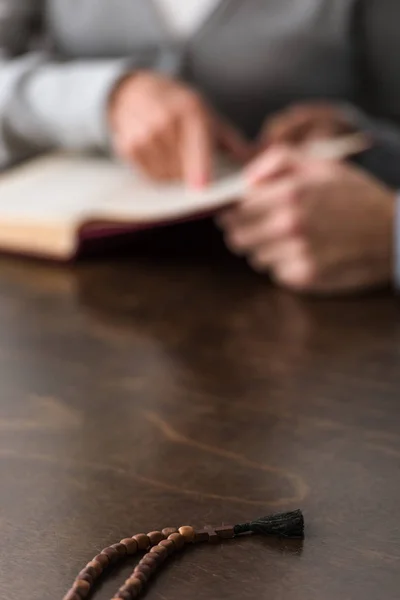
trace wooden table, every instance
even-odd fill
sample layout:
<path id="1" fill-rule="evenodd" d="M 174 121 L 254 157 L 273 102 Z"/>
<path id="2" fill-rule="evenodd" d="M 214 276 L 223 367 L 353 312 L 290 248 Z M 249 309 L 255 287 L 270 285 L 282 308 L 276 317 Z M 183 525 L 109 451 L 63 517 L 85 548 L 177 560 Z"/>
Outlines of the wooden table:
<path id="1" fill-rule="evenodd" d="M 78 571 L 97 551 L 127 535 L 175 524 L 209 525 L 234 522 L 282 509 L 303 508 L 306 519 L 305 542 L 250 538 L 217 546 L 197 547 L 172 563 L 152 585 L 147 598 L 165 600 L 180 598 L 212 599 L 319 600 L 398 600 L 400 580 L 400 323 L 398 301 L 386 293 L 352 300 L 306 300 L 278 291 L 221 253 L 206 230 L 199 244 L 187 228 L 185 239 L 172 243 L 171 232 L 152 253 L 145 243 L 134 258 L 86 261 L 74 267 L 60 267 L 8 259 L 0 260 L 0 538 L 0 597 L 9 600 L 60 600 Z M 95 599 L 107 600 L 131 568 L 127 564 L 100 589 Z"/>

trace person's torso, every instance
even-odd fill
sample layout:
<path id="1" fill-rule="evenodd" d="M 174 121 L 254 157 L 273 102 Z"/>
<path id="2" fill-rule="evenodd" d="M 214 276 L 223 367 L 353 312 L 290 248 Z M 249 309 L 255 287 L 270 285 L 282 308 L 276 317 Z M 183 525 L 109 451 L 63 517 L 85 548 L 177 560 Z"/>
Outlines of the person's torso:
<path id="1" fill-rule="evenodd" d="M 159 0 L 150 0 L 155 6 L 164 22 L 165 28 L 169 30 L 172 39 L 183 42 L 187 41 L 202 25 L 210 14 L 215 10 L 219 0 L 189 0 Z"/>
<path id="2" fill-rule="evenodd" d="M 292 102 L 318 97 L 352 100 L 355 92 L 350 25 L 354 0 L 219 0 L 199 28 L 182 48 L 176 48 L 156 6 L 149 0 L 47 0 L 47 24 L 53 47 L 58 54 L 68 59 L 126 57 L 142 52 L 158 52 L 169 46 L 182 53 L 182 77 L 200 89 L 214 105 L 251 135 L 255 134 L 266 115 Z"/>

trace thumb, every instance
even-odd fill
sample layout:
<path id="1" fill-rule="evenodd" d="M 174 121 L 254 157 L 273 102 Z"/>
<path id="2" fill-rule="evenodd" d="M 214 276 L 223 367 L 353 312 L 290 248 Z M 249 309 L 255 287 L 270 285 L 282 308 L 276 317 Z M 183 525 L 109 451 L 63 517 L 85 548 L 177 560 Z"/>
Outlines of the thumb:
<path id="1" fill-rule="evenodd" d="M 246 179 L 250 185 L 257 185 L 261 183 L 287 174 L 298 169 L 301 164 L 301 156 L 299 152 L 288 146 L 282 146 L 275 147 L 263 152 L 257 159 L 250 164 L 245 173 Z"/>

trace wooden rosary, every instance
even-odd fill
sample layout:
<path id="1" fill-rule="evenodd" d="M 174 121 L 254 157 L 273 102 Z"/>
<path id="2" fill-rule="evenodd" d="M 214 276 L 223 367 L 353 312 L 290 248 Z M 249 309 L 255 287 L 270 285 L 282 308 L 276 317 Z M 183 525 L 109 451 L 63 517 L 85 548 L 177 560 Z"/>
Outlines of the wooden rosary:
<path id="1" fill-rule="evenodd" d="M 178 529 L 174 528 L 166 528 L 161 531 L 154 531 L 147 534 L 137 534 L 105 549 L 86 565 L 76 578 L 74 584 L 64 597 L 64 600 L 82 600 L 88 597 L 92 591 L 95 583 L 106 569 L 120 560 L 128 556 L 132 556 L 139 552 L 145 552 L 144 556 L 135 568 L 132 574 L 114 596 L 112 600 L 132 600 L 138 597 L 144 590 L 147 583 L 164 561 L 174 553 L 183 549 L 185 545 L 203 542 L 217 543 L 222 540 L 231 539 L 244 534 L 259 534 L 302 538 L 304 534 L 304 521 L 301 510 L 276 514 L 250 522 L 233 526 L 224 526 L 213 529 L 196 530 L 190 526 L 183 526 Z"/>

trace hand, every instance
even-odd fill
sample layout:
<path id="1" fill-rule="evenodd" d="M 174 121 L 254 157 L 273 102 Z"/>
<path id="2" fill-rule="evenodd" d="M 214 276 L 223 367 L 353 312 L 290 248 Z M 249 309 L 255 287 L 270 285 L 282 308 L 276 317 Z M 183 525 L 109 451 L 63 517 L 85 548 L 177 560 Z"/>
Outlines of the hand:
<path id="1" fill-rule="evenodd" d="M 127 77 L 117 87 L 111 99 L 109 110 L 109 116 L 116 152 L 123 159 L 139 167 L 151 178 L 161 180 L 184 179 L 189 186 L 202 187 L 211 180 L 213 157 L 217 146 L 221 146 L 242 163 L 249 159 L 250 153 L 249 146 L 236 130 L 216 116 L 203 100 L 192 90 L 184 85 L 150 72 L 140 72 Z"/>
<path id="2" fill-rule="evenodd" d="M 324 102 L 315 102 L 311 103 L 300 104 L 292 106 L 268 120 L 262 133 L 261 138 L 261 143 L 264 147 L 279 144 L 297 145 L 322 139 L 327 139 L 356 132 L 356 128 L 337 105 Z"/>
<path id="3" fill-rule="evenodd" d="M 360 290 L 388 283 L 392 276 L 393 228 L 394 224 L 395 194 L 369 175 L 345 163 L 312 160 L 292 149 L 281 147 L 266 152 L 246 173 L 251 187 L 246 199 L 220 217 L 220 223 L 225 231 L 227 244 L 235 252 L 244 255 L 256 270 L 269 272 L 276 281 L 291 289 L 315 293 L 327 293 Z"/>

